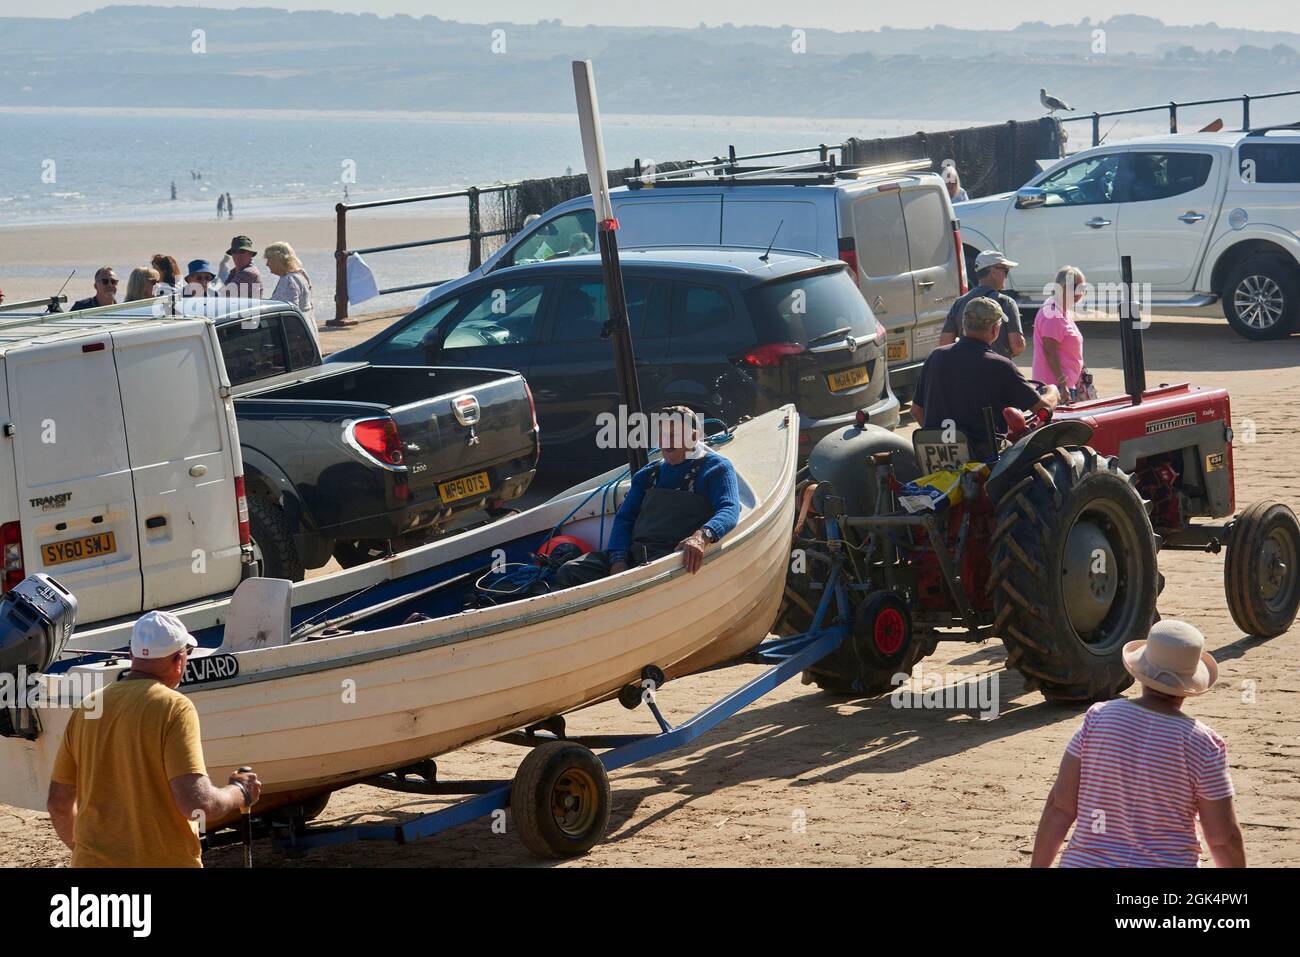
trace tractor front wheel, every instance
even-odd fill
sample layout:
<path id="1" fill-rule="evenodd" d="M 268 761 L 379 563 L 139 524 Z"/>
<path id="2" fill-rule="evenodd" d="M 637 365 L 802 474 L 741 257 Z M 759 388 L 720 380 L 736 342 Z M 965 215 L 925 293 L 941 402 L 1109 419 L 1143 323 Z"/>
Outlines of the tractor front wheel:
<path id="1" fill-rule="evenodd" d="M 1034 464 L 1028 474 L 1002 496 L 996 507 L 997 526 L 991 540 L 993 569 L 988 582 L 995 614 L 993 630 L 1006 644 L 1009 665 L 1024 674 L 1026 687 L 1056 701 L 1095 701 L 1113 697 L 1133 682 L 1122 663 L 1121 652 L 1126 642 L 1146 638 L 1156 613 L 1157 578 L 1155 537 L 1144 504 L 1113 458 L 1103 457 L 1089 447 L 1057 448 Z"/>
<path id="2" fill-rule="evenodd" d="M 1234 522 L 1226 551 L 1224 577 L 1228 607 L 1234 621 L 1245 634 L 1263 637 L 1274 637 L 1287 631 L 1295 620 L 1300 602 L 1300 524 L 1291 508 L 1277 501 L 1263 501 L 1250 506 Z"/>

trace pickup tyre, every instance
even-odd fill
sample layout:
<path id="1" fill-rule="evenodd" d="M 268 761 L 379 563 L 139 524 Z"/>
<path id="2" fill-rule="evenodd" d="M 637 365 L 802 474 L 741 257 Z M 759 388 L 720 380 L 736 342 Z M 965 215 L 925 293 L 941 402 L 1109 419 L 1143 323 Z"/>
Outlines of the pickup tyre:
<path id="1" fill-rule="evenodd" d="M 292 526 L 279 505 L 265 498 L 254 498 L 248 502 L 250 530 L 257 576 L 261 577 L 287 579 L 294 582 L 302 581 L 305 576 L 305 570 L 296 548 Z"/>
<path id="2" fill-rule="evenodd" d="M 1244 261 L 1231 270 L 1226 280 L 1223 294 L 1224 312 L 1231 328 L 1244 337 L 1255 341 L 1284 338 L 1294 330 L 1300 311 L 1300 282 L 1295 265 L 1280 258 L 1258 255 Z"/>

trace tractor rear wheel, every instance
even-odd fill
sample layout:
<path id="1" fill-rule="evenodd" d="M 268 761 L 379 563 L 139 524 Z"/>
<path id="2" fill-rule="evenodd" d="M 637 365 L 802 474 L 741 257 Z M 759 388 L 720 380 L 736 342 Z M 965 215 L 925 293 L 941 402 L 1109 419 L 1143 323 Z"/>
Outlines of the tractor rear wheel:
<path id="1" fill-rule="evenodd" d="M 988 584 L 995 614 L 993 632 L 1001 637 L 1008 651 L 1008 664 L 1024 675 L 1026 687 L 1056 701 L 1094 701 L 1114 697 L 1134 680 L 1122 666 L 1121 650 L 1128 641 L 1146 638 L 1156 613 L 1157 578 L 1155 537 L 1143 502 L 1114 458 L 1104 457 L 1088 447 L 1059 448 L 1042 457 L 996 504 L 997 525 L 991 540 L 993 570 Z"/>
<path id="2" fill-rule="evenodd" d="M 1274 637 L 1287 631 L 1295 620 L 1300 602 L 1300 525 L 1295 514 L 1287 505 L 1274 501 L 1263 501 L 1250 506 L 1234 522 L 1225 557 L 1224 580 L 1229 610 L 1235 623 L 1246 634 L 1263 637 Z"/>

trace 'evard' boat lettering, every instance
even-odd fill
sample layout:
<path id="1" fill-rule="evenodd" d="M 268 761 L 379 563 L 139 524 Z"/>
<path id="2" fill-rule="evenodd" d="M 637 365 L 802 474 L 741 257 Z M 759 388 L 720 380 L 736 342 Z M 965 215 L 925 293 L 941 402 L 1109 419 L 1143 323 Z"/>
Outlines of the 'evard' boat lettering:
<path id="1" fill-rule="evenodd" d="M 181 684 L 194 684 L 221 680 L 237 676 L 239 672 L 239 664 L 237 658 L 230 654 L 216 654 L 190 659 L 187 664 Z"/>

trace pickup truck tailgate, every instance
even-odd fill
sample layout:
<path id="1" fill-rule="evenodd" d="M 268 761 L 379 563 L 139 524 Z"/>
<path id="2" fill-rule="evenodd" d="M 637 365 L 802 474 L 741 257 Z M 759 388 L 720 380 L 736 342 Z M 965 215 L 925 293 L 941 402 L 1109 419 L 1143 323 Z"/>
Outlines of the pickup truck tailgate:
<path id="1" fill-rule="evenodd" d="M 481 464 L 513 459 L 531 453 L 534 440 L 530 409 L 518 402 L 519 380 L 511 378 L 476 384 L 465 383 L 465 390 L 391 408 L 391 415 L 397 427 L 412 494 L 417 497 L 426 487 L 437 485 L 439 497 L 447 504 L 489 490 L 492 478 Z"/>

